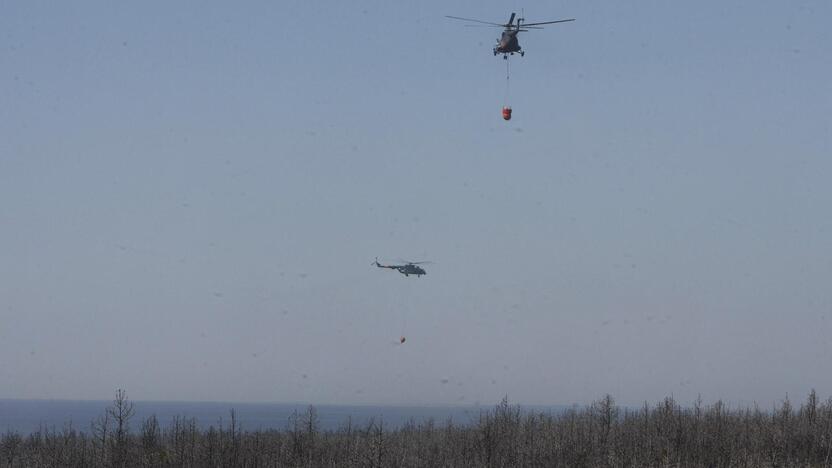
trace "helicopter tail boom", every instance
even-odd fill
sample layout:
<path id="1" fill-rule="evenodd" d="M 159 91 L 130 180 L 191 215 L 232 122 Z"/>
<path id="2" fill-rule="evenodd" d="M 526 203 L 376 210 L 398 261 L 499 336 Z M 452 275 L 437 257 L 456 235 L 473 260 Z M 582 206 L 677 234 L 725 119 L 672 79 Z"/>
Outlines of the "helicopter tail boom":
<path id="1" fill-rule="evenodd" d="M 387 265 L 380 264 L 377 257 L 373 263 L 371 263 L 371 265 L 375 265 L 376 267 L 380 268 L 397 269 L 397 266 Z"/>

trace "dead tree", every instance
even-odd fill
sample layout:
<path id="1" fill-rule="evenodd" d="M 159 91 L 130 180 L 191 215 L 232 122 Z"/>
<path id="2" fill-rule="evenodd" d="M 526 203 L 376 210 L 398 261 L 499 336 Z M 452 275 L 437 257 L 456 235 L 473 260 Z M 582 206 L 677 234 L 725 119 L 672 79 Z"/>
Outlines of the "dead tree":
<path id="1" fill-rule="evenodd" d="M 129 401 L 126 393 L 123 389 L 118 389 L 112 406 L 108 407 L 106 412 L 112 419 L 114 426 L 114 432 L 111 439 L 112 449 L 112 457 L 113 466 L 121 467 L 126 465 L 130 458 L 129 447 L 130 443 L 129 434 L 130 431 L 129 426 L 130 420 L 135 413 L 133 403 Z"/>

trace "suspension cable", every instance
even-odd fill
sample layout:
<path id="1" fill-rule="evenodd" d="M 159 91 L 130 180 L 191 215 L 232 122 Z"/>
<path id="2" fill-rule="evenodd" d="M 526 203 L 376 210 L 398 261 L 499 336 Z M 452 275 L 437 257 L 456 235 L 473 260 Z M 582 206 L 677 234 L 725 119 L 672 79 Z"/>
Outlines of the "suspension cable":
<path id="1" fill-rule="evenodd" d="M 504 100 L 504 106 L 508 106 L 509 97 L 510 89 L 510 59 L 506 59 L 506 82 Z"/>

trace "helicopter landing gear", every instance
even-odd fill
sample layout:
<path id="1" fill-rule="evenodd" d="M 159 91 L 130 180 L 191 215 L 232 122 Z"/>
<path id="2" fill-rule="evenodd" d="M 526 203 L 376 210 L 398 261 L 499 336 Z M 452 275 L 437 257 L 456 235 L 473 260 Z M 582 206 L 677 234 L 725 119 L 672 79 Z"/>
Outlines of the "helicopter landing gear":
<path id="1" fill-rule="evenodd" d="M 525 53 L 525 51 L 521 51 L 520 54 L 521 57 L 524 57 Z"/>
<path id="2" fill-rule="evenodd" d="M 509 59 L 508 58 L 507 54 L 503 54 L 503 59 L 505 60 Z"/>

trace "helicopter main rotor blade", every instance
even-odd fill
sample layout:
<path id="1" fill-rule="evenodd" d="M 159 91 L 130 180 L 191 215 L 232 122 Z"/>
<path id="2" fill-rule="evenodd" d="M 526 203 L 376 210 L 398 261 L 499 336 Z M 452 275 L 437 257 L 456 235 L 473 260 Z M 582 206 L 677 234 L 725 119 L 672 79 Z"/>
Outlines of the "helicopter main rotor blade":
<path id="1" fill-rule="evenodd" d="M 474 19 L 466 18 L 459 17 L 446 15 L 447 19 L 448 18 L 464 21 L 467 21 L 485 24 L 496 26 L 505 27 L 505 25 L 497 23 L 483 21 Z"/>
<path id="2" fill-rule="evenodd" d="M 477 28 L 479 27 L 482 28 L 488 28 L 495 27 L 504 28 L 504 26 L 502 25 L 471 25 L 467 24 L 462 26 L 466 27 Z"/>
<path id="3" fill-rule="evenodd" d="M 413 262 L 406 259 L 400 258 L 399 258 L 394 259 L 398 262 L 405 264 L 415 265 L 424 264 L 432 264 L 436 262 L 430 261 L 425 261 Z"/>
<path id="4" fill-rule="evenodd" d="M 562 23 L 567 22 L 575 21 L 574 17 L 573 19 L 568 19 L 553 21 L 546 22 L 532 23 L 525 23 L 522 25 L 523 27 L 534 26 L 550 24 Z"/>

